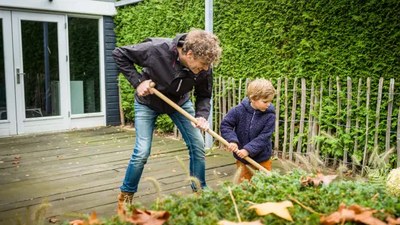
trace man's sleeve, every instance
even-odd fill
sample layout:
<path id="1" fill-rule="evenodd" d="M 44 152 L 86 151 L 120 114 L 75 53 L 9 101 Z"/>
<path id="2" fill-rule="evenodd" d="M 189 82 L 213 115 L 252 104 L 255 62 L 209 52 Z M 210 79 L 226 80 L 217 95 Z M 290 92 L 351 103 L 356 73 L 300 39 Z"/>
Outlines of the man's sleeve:
<path id="1" fill-rule="evenodd" d="M 196 98 L 195 107 L 196 114 L 195 117 L 202 117 L 206 119 L 208 119 L 210 113 L 213 84 L 213 78 L 211 70 L 210 71 L 206 78 L 201 80 L 197 83 L 195 87 L 194 94 Z"/>
<path id="2" fill-rule="evenodd" d="M 135 65 L 142 67 L 148 66 L 149 62 L 149 53 L 151 49 L 151 42 L 145 42 L 136 45 L 119 47 L 113 50 L 113 57 L 119 69 L 134 88 L 136 88 L 143 80 L 142 76 L 135 67 Z"/>

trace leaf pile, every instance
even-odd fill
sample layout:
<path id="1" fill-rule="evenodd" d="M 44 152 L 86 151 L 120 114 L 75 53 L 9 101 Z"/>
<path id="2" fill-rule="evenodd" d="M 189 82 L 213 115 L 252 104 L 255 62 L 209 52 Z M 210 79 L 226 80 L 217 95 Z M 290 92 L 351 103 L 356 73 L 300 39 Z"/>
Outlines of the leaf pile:
<path id="1" fill-rule="evenodd" d="M 317 181 L 328 177 L 321 174 L 315 176 L 300 170 L 296 170 L 282 176 L 274 171 L 270 177 L 258 172 L 253 178 L 251 183 L 245 181 L 239 185 L 234 185 L 229 182 L 222 183 L 217 190 L 206 189 L 200 194 L 186 196 L 170 195 L 160 202 L 156 203 L 147 210 L 133 209 L 132 213 L 128 213 L 123 209 L 119 209 L 119 215 L 100 224 L 109 225 L 119 225 L 138 224 L 142 225 L 153 224 L 177 225 L 181 224 L 202 225 L 251 225 L 270 224 L 274 225 L 295 224 L 322 224 L 327 225 L 342 224 L 395 225 L 400 224 L 400 200 L 386 193 L 382 186 L 372 184 L 364 180 L 341 180 L 337 179 L 327 185 L 317 185 L 313 184 L 304 186 L 304 179 L 323 184 Z M 76 225 L 93 225 L 96 223 L 76 223 Z M 91 220 L 97 222 L 95 218 Z M 230 197 L 234 196 L 234 200 Z"/>
<path id="2" fill-rule="evenodd" d="M 243 221 L 254 223 L 258 220 L 263 224 L 287 224 L 288 220 L 282 218 L 273 213 L 269 213 L 262 216 L 257 215 L 256 211 L 249 209 L 257 204 L 285 202 L 290 199 L 296 199 L 296 203 L 293 202 L 293 207 L 285 207 L 291 216 L 293 220 L 292 224 L 320 224 L 320 219 L 321 215 L 328 215 L 338 210 L 339 205 L 343 204 L 348 205 L 352 205 L 356 204 L 368 208 L 376 210 L 374 217 L 383 221 L 390 215 L 394 218 L 400 217 L 400 200 L 389 195 L 378 185 L 372 185 L 365 181 L 359 180 L 352 181 L 336 180 L 328 185 L 310 186 L 304 186 L 301 181 L 306 177 L 315 178 L 322 175 L 315 176 L 307 174 L 303 171 L 294 171 L 286 175 L 282 175 L 275 173 L 271 176 L 265 176 L 262 174 L 256 174 L 253 178 L 251 183 L 245 182 L 239 185 L 235 186 L 230 183 L 225 183 L 220 186 L 218 190 L 204 190 L 200 196 L 195 195 L 191 196 L 169 196 L 162 202 L 155 206 L 153 206 L 155 210 L 164 210 L 169 212 L 171 216 L 166 224 L 189 224 L 214 225 L 222 222 L 237 221 L 234 207 L 227 188 L 231 188 L 241 217 Z M 356 221 L 350 221 L 346 224 L 356 224 Z"/>

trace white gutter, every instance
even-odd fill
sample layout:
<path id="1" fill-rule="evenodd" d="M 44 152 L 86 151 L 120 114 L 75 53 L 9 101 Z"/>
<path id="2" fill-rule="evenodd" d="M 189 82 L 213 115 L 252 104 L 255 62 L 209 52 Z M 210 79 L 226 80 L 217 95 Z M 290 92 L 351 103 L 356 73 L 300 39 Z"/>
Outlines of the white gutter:
<path id="1" fill-rule="evenodd" d="M 120 0 L 122 1 L 115 2 L 115 7 L 118 7 L 128 5 L 137 3 L 142 1 L 144 0 Z"/>
<path id="2" fill-rule="evenodd" d="M 97 15 L 101 15 L 112 16 L 117 13 L 115 7 L 114 2 L 108 2 L 89 0 L 0 0 L 0 8 L 21 9 L 25 9 L 47 11 L 55 12 L 72 13 L 82 14 Z"/>

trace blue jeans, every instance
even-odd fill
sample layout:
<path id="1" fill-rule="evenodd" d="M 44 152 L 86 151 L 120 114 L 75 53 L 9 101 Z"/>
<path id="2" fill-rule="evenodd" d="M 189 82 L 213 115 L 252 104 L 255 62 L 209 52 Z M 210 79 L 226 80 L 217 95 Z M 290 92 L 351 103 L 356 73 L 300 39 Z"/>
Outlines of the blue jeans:
<path id="1" fill-rule="evenodd" d="M 135 120 L 136 140 L 132 155 L 128 165 L 123 183 L 119 190 L 133 193 L 137 192 L 139 182 L 145 165 L 150 154 L 153 135 L 156 119 L 160 114 L 148 107 L 135 101 L 134 105 L 135 115 Z M 180 131 L 189 151 L 190 166 L 190 176 L 196 177 L 200 182 L 202 188 L 206 187 L 205 174 L 205 159 L 204 140 L 200 130 L 192 126 L 191 121 L 182 115 L 178 111 L 175 112 L 168 115 L 176 125 L 179 130 Z M 194 110 L 193 103 L 189 100 L 181 106 L 184 110 L 194 116 Z M 196 192 L 196 188 L 192 182 L 192 189 Z"/>

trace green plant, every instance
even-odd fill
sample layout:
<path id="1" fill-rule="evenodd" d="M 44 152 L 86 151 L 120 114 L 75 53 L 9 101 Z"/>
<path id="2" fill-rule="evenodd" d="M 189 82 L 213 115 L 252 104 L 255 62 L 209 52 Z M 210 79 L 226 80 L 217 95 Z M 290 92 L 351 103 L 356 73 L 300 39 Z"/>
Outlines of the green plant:
<path id="1" fill-rule="evenodd" d="M 158 132 L 163 133 L 168 133 L 173 131 L 174 125 L 174 124 L 168 115 L 163 114 L 157 118 L 156 124 L 156 128 Z"/>

